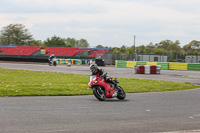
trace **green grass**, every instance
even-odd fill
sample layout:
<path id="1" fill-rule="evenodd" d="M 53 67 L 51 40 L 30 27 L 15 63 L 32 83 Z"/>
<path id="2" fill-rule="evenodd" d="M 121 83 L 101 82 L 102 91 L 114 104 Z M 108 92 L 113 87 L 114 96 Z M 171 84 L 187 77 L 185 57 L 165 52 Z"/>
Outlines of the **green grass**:
<path id="1" fill-rule="evenodd" d="M 92 90 L 88 88 L 89 76 L 87 75 L 63 74 L 65 73 L 40 72 L 24 70 L 2 69 L 0 69 L 0 96 L 49 96 L 80 95 L 87 95 L 92 94 Z M 166 91 L 185 90 L 189 89 L 200 88 L 200 86 L 193 85 L 189 83 L 180 83 L 165 81 L 148 80 L 144 79 L 122 78 L 117 78 L 120 82 L 120 86 L 124 88 L 124 89 L 127 93 L 138 92 L 153 92 Z"/>

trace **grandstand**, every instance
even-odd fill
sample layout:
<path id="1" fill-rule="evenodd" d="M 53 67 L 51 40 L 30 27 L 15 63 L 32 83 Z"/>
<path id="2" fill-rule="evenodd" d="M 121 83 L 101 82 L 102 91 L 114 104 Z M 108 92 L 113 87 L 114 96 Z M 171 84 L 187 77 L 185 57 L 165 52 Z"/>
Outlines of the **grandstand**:
<path id="1" fill-rule="evenodd" d="M 90 48 L 86 48 L 68 47 L 49 47 L 31 46 L 0 46 L 0 58 L 3 59 L 1 58 L 7 59 L 8 57 L 10 61 L 11 59 L 9 58 L 26 58 L 27 61 L 27 58 L 34 59 L 46 59 L 52 54 L 59 58 L 69 58 L 74 59 L 78 58 L 85 59 L 95 59 L 96 56 L 100 56 L 105 54 L 106 52 L 110 51 L 110 49 L 106 49 Z"/>

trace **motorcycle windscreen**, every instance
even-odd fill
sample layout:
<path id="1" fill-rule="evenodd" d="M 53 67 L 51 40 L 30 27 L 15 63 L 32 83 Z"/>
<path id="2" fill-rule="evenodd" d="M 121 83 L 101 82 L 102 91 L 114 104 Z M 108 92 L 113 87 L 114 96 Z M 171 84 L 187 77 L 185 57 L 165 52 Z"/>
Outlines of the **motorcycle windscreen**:
<path id="1" fill-rule="evenodd" d="M 90 78 L 90 82 L 94 79 L 95 75 L 91 75 Z"/>

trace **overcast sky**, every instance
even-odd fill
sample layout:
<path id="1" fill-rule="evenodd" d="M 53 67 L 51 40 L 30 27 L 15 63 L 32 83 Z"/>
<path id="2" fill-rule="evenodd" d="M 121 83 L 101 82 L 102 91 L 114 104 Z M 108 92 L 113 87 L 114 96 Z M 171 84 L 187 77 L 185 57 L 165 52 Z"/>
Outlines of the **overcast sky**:
<path id="1" fill-rule="evenodd" d="M 134 34 L 136 37 L 136 46 L 149 44 L 150 42 L 159 43 L 160 41 L 168 39 L 174 41 L 179 40 L 182 47 L 193 40 L 200 40 L 200 0 L 0 0 L 0 29 L 10 24 L 19 23 L 24 24 L 36 40 L 41 40 L 43 41 L 55 35 L 64 38 L 68 37 L 78 39 L 84 38 L 89 42 L 90 46 L 103 45 L 103 46 L 120 47 L 123 45 L 128 46 L 133 46 Z"/>

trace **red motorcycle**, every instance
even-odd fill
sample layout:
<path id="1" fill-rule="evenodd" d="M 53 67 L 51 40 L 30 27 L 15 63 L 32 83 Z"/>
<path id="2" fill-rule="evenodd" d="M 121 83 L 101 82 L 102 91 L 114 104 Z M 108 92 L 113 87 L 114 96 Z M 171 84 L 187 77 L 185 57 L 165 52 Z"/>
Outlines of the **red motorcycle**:
<path id="1" fill-rule="evenodd" d="M 122 87 L 118 86 L 119 82 L 116 78 L 113 80 L 115 83 L 115 85 L 110 83 L 107 83 L 104 78 L 100 76 L 99 78 L 98 75 L 94 76 L 96 75 L 91 75 L 90 78 L 90 83 L 89 81 L 88 85 L 93 91 L 94 96 L 98 99 L 98 100 L 103 101 L 107 98 L 113 98 L 117 97 L 120 100 L 124 100 L 126 96 L 126 94 Z"/>

